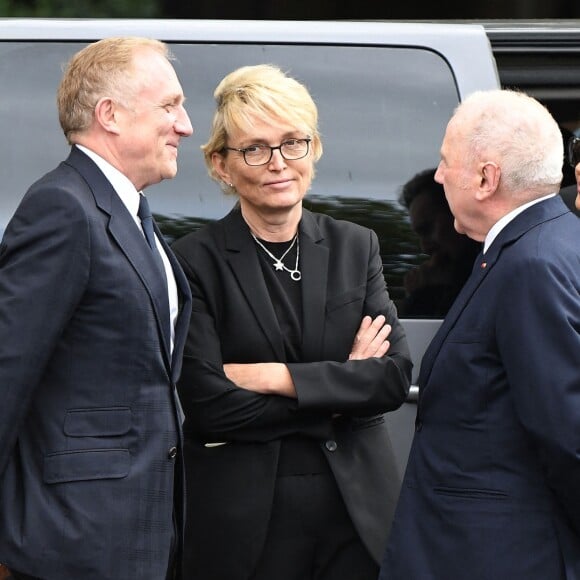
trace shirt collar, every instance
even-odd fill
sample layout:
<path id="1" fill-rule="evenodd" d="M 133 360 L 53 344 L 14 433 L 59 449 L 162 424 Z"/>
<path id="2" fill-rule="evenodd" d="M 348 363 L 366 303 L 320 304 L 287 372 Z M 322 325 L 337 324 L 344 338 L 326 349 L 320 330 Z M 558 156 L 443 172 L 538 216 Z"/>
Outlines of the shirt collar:
<path id="1" fill-rule="evenodd" d="M 84 146 L 78 144 L 75 146 L 92 159 L 108 180 L 132 216 L 137 221 L 137 214 L 139 206 L 139 193 L 131 182 L 126 176 L 98 154 Z"/>
<path id="2" fill-rule="evenodd" d="M 504 216 L 494 224 L 486 236 L 484 244 L 483 253 L 485 254 L 493 242 L 502 230 L 516 217 L 526 209 L 536 204 L 555 196 L 557 193 L 552 193 L 526 203 L 523 205 L 516 208 Z"/>

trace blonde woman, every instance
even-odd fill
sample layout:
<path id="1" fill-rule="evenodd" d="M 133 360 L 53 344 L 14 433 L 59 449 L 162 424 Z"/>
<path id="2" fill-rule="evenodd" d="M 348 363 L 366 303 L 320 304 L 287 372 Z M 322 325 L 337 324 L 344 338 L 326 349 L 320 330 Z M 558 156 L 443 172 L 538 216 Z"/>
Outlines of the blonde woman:
<path id="1" fill-rule="evenodd" d="M 227 217 L 177 241 L 173 247 L 192 286 L 194 309 L 179 388 L 185 411 L 188 500 L 185 577 L 216 580 L 375 580 L 385 544 L 399 484 L 383 414 L 400 406 L 408 390 L 411 366 L 405 336 L 385 286 L 377 237 L 369 229 L 309 212 L 302 207 L 322 151 L 315 104 L 304 86 L 275 67 L 260 65 L 240 68 L 224 78 L 215 91 L 217 107 L 209 140 L 203 148 L 209 172 L 228 194 L 237 195 L 239 202 Z"/>

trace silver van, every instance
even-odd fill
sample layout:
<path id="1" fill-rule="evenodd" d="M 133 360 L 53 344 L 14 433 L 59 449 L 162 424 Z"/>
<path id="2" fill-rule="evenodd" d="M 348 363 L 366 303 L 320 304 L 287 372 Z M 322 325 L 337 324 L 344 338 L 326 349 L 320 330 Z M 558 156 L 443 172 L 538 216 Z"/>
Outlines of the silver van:
<path id="1" fill-rule="evenodd" d="M 148 190 L 153 210 L 166 236 L 173 240 L 208 221 L 224 216 L 235 200 L 224 196 L 206 174 L 199 147 L 207 137 L 213 109 L 213 90 L 221 78 L 237 66 L 272 62 L 307 84 L 318 105 L 324 151 L 306 207 L 364 224 L 376 230 L 381 243 L 385 277 L 408 334 L 417 376 L 423 352 L 441 321 L 441 309 L 407 310 L 408 273 L 430 258 L 400 196 L 404 185 L 419 172 L 437 167 L 439 150 L 447 121 L 461 98 L 475 90 L 499 87 L 499 77 L 484 28 L 478 25 L 383 22 L 296 21 L 78 20 L 0 19 L 0 165 L 1 169 L 0 228 L 2 232 L 29 184 L 67 156 L 68 148 L 58 124 L 55 97 L 63 64 L 86 43 L 108 36 L 127 35 L 150 36 L 168 42 L 176 58 L 175 66 L 187 97 L 186 106 L 195 129 L 193 137 L 182 142 L 179 175 Z M 404 469 L 414 426 L 416 392 L 412 390 L 408 403 L 387 418 L 397 448 L 400 470 Z"/>

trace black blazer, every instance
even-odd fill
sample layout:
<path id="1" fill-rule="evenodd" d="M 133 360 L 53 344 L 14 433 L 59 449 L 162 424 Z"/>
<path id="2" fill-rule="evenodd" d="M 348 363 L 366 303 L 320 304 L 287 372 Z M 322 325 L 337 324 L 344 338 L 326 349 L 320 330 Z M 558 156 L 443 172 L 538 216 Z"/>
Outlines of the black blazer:
<path id="1" fill-rule="evenodd" d="M 169 450 L 181 446 L 181 416 L 175 385 L 181 362 L 191 306 L 188 284 L 174 256 L 169 253 L 182 303 L 176 327 L 173 357 L 164 330 L 167 291 L 143 234 L 102 172 L 83 152 L 73 147 L 69 158 L 31 187 L 8 226 L 0 250 L 0 528 L 0 560 L 14 569 L 33 576 L 63 580 L 158 580 L 166 575 L 173 531 L 174 489 L 181 490 L 182 471 L 174 469 L 182 458 Z M 181 492 L 175 493 L 175 515 L 182 521 L 183 500 Z"/>
<path id="2" fill-rule="evenodd" d="M 320 440 L 359 535 L 377 561 L 382 557 L 399 488 L 393 453 L 382 413 L 399 407 L 405 399 L 410 379 L 411 364 L 405 336 L 385 287 L 377 237 L 374 232 L 357 225 L 304 211 L 299 230 L 303 310 L 303 332 L 302 349 L 304 362 L 288 364 L 298 395 L 298 399 L 258 394 L 238 388 L 224 376 L 223 363 L 285 362 L 282 336 L 263 276 L 255 244 L 238 208 L 223 219 L 177 241 L 173 248 L 190 282 L 193 298 L 192 324 L 186 346 L 182 379 L 178 386 L 186 415 L 186 468 L 188 484 L 188 521 L 186 535 L 186 577 L 238 580 L 249 578 L 264 544 L 273 496 L 281 436 L 300 433 Z M 346 360 L 363 315 L 383 313 L 393 326 L 389 356 L 361 361 Z M 333 422 L 333 414 L 343 415 Z"/>

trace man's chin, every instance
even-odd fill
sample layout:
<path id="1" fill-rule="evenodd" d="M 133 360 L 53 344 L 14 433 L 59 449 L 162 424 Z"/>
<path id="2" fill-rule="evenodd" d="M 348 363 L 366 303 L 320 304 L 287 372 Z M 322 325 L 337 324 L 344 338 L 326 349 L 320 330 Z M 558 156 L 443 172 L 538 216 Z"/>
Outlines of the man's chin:
<path id="1" fill-rule="evenodd" d="M 174 163 L 170 163 L 165 166 L 162 176 L 162 180 L 165 179 L 172 179 L 176 176 L 177 172 L 177 164 L 176 162 Z"/>
<path id="2" fill-rule="evenodd" d="M 459 234 L 464 235 L 466 234 L 465 230 L 457 220 L 458 219 L 454 219 L 454 227 L 455 231 Z"/>

